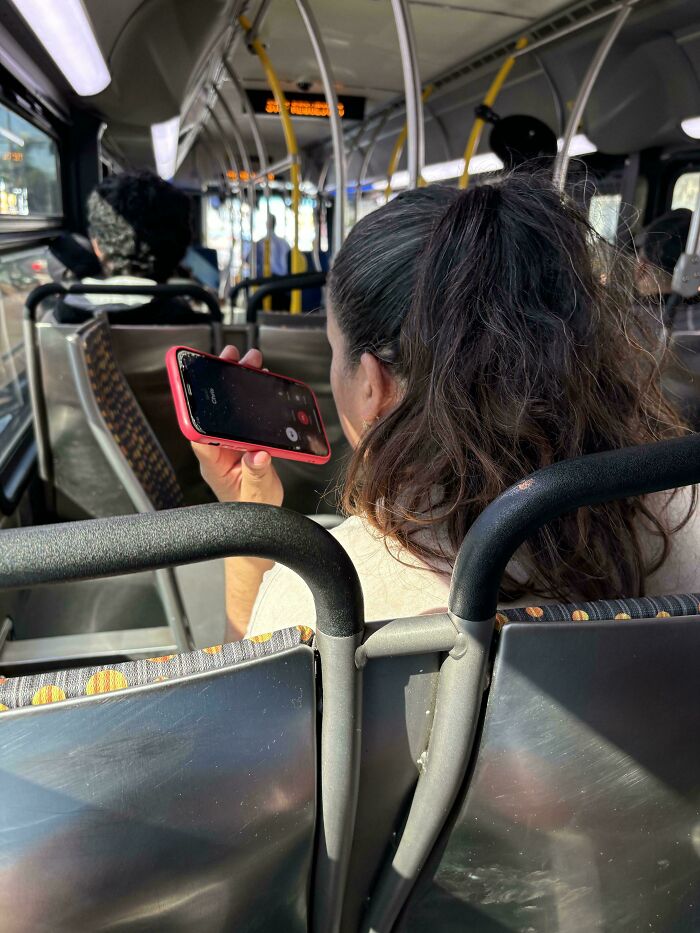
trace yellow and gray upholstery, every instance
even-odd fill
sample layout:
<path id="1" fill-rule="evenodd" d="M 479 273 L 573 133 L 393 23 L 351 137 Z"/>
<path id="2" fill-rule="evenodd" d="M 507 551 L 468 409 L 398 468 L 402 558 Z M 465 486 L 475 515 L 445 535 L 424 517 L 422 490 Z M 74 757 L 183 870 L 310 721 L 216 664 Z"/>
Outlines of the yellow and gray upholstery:
<path id="1" fill-rule="evenodd" d="M 105 426 L 141 487 L 155 509 L 173 508 L 183 505 L 183 497 L 174 472 L 115 360 L 110 335 L 110 329 L 106 317 L 100 316 L 79 330 L 72 340 L 82 349 L 85 371 L 94 402 Z"/>
<path id="2" fill-rule="evenodd" d="M 661 618 L 695 615 L 700 612 L 700 594 L 685 594 L 681 595 L 644 597 L 563 604 L 546 604 L 504 609 L 497 613 L 496 622 L 499 627 L 512 622 L 578 622 L 608 620 L 623 620 Z"/>
<path id="3" fill-rule="evenodd" d="M 30 706 L 35 706 L 152 684 L 174 681 L 193 674 L 202 674 L 222 669 L 248 661 L 266 657 L 302 644 L 311 645 L 313 641 L 313 630 L 299 626 L 292 628 L 182 654 L 173 654 L 117 664 L 77 668 L 17 677 L 0 677 L 0 711 Z"/>
<path id="4" fill-rule="evenodd" d="M 88 667 L 9 678 L 0 677 L 0 711 L 54 702 L 171 680 L 197 673 L 203 673 L 272 654 L 302 644 L 313 646 L 315 632 L 306 626 L 297 626 L 292 628 L 254 636 L 237 641 L 182 654 L 175 654 L 112 665 Z M 700 594 L 675 595 L 564 604 L 547 604 L 505 609 L 497 614 L 497 627 L 512 623 L 545 623 L 646 620 L 693 616 L 700 613 Z"/>

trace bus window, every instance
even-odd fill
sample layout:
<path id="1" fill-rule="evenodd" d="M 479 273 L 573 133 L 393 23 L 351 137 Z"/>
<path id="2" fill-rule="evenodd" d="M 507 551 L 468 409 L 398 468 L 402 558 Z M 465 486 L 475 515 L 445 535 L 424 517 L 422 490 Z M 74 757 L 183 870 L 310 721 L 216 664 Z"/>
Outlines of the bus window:
<path id="1" fill-rule="evenodd" d="M 30 413 L 22 328 L 22 314 L 25 300 L 32 288 L 51 280 L 48 265 L 48 248 L 43 245 L 0 255 L 0 461 L 26 426 Z"/>
<path id="2" fill-rule="evenodd" d="M 696 206 L 700 187 L 700 172 L 691 172 L 682 174 L 676 181 L 673 190 L 671 209 L 684 208 L 694 210 Z"/>
<path id="3" fill-rule="evenodd" d="M 594 230 L 604 239 L 613 244 L 616 239 L 621 200 L 621 194 L 594 194 L 591 199 L 589 207 L 589 221 Z"/>
<path id="4" fill-rule="evenodd" d="M 22 330 L 22 312 L 27 295 L 36 286 L 50 281 L 48 248 L 45 244 L 47 228 L 55 228 L 62 212 L 59 159 L 57 145 L 50 136 L 13 111 L 0 104 L 0 464 L 28 423 L 30 415 Z M 3 237 L 5 233 L 12 239 L 26 224 L 44 241 L 40 244 L 19 248 L 4 248 Z"/>
<path id="5" fill-rule="evenodd" d="M 57 147 L 52 138 L 6 107 L 0 105 L 0 218 L 10 216 L 14 217 L 35 216 L 58 217 L 61 213 L 61 194 L 59 178 L 59 164 Z"/>

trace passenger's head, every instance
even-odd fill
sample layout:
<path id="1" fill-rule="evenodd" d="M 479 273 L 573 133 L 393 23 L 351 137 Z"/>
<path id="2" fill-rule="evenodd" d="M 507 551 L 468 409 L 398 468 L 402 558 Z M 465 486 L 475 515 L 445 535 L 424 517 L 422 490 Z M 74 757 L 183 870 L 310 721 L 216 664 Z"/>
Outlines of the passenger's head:
<path id="1" fill-rule="evenodd" d="M 692 214 L 688 209 L 681 208 L 666 212 L 647 226 L 636 239 L 638 262 L 636 281 L 638 291 L 643 295 L 667 294 L 671 292 L 673 272 L 680 256 L 684 250 L 688 236 Z"/>
<path id="2" fill-rule="evenodd" d="M 471 523 L 497 495 L 541 466 L 583 454 L 637 444 L 684 430 L 660 394 L 652 321 L 633 301 L 632 265 L 625 257 L 602 252 L 584 213 L 542 177 L 516 174 L 464 191 L 437 186 L 407 192 L 357 223 L 337 255 L 329 281 L 329 337 L 333 347 L 332 385 L 344 429 L 355 450 L 344 491 L 347 510 L 365 515 L 371 524 L 432 565 L 451 562 Z M 665 530 L 646 504 L 631 501 L 587 510 L 561 519 L 531 541 L 522 579 L 507 578 L 506 594 L 531 593 L 564 597 L 639 593 L 646 569 L 637 536 L 640 514 L 665 538 Z M 607 286 L 601 284 L 600 256 L 607 256 Z"/>
<path id="3" fill-rule="evenodd" d="M 164 282 L 173 275 L 191 240 L 191 220 L 189 200 L 186 195 L 154 174 L 144 172 L 109 176 L 99 183 L 88 199 L 88 220 L 90 236 L 94 247 L 108 275 L 129 275 L 153 279 L 157 282 Z"/>

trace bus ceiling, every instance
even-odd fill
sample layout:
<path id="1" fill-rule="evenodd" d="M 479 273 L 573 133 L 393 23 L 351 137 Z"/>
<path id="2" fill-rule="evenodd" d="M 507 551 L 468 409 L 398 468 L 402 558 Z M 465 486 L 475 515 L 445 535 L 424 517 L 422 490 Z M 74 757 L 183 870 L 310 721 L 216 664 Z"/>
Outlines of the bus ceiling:
<path id="1" fill-rule="evenodd" d="M 99 0 L 68 0 L 59 6 L 65 21 L 38 25 L 32 13 L 39 0 L 1 0 L 2 64 L 59 115 L 82 108 L 105 121 L 102 147 L 117 166 L 154 168 L 154 145 L 161 173 L 175 172 L 177 181 L 198 186 L 222 182 L 255 172 L 267 183 L 269 166 L 291 157 L 290 175 L 332 194 L 339 187 L 376 184 L 379 191 L 390 187 L 395 169 L 407 184 L 491 169 L 486 132 L 472 149 L 470 166 L 462 164 L 476 105 L 481 104 L 503 64 L 514 56 L 496 100 L 499 114 L 528 113 L 557 131 L 576 139 L 583 135 L 591 149 L 619 156 L 651 147 L 678 149 L 692 145 L 680 123 L 700 113 L 700 37 L 691 0 L 628 0 L 603 3 L 533 0 L 520 6 L 489 0 L 466 4 L 461 0 L 271 0 L 121 0 L 107 5 Z M 84 11 L 95 45 L 85 50 L 88 73 L 76 73 L 61 52 L 61 30 L 78 29 L 70 18 Z M 270 72 L 256 47 L 274 70 L 293 128 L 295 152 L 290 152 L 290 136 L 281 119 L 279 96 L 270 85 Z M 593 78 L 584 101 L 578 93 L 587 76 Z M 609 32 L 617 19 L 621 25 L 614 36 Z M 345 225 L 336 219 L 339 238 Z"/>

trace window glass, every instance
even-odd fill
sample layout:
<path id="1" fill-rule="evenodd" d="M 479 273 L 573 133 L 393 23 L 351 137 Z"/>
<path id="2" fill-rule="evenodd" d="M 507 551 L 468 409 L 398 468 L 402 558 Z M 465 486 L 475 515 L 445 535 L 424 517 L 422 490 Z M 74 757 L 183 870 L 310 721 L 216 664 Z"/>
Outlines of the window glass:
<path id="1" fill-rule="evenodd" d="M 223 202 L 217 194 L 205 198 L 204 240 L 206 246 L 217 250 L 220 271 L 230 269 L 233 279 L 245 273 L 249 250 L 249 205 L 236 198 L 228 198 Z M 308 253 L 313 250 L 316 235 L 315 200 L 303 195 L 299 210 L 299 251 Z M 285 238 L 291 247 L 294 241 L 294 215 L 285 199 L 278 195 L 272 195 L 269 200 L 269 210 L 276 220 L 275 235 Z M 260 197 L 254 212 L 253 238 L 256 242 L 265 238 L 267 230 L 267 198 Z M 262 276 L 262 269 L 257 273 Z"/>
<path id="2" fill-rule="evenodd" d="M 17 114 L 0 104 L 0 216 L 59 216 L 62 212 L 58 153 L 56 144 L 48 135 Z"/>
<path id="3" fill-rule="evenodd" d="M 621 199 L 621 194 L 594 194 L 591 199 L 589 207 L 589 222 L 599 236 L 611 243 L 616 241 Z"/>
<path id="4" fill-rule="evenodd" d="M 700 172 L 690 172 L 682 175 L 678 178 L 674 186 L 672 198 L 672 209 L 683 208 L 694 210 L 696 206 L 700 187 Z"/>
<path id="5" fill-rule="evenodd" d="M 24 303 L 28 294 L 35 286 L 46 283 L 51 280 L 48 267 L 48 247 L 42 246 L 0 255 L 0 459 L 12 444 L 25 424 L 30 412 L 24 347 L 22 331 L 22 319 Z"/>

